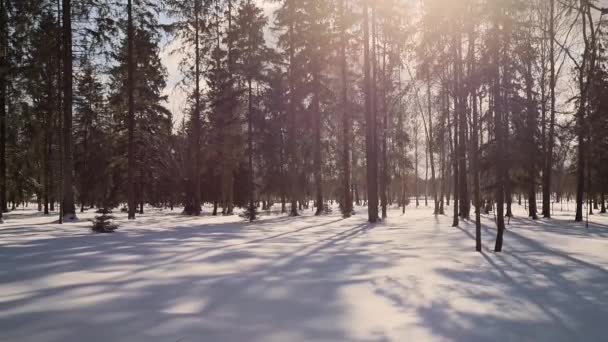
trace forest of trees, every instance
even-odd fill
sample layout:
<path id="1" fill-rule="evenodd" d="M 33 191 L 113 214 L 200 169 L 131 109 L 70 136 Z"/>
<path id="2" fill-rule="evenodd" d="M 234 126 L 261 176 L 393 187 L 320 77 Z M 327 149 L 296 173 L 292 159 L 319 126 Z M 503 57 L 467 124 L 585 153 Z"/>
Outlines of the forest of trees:
<path id="1" fill-rule="evenodd" d="M 331 202 L 338 202 L 343 216 L 362 215 L 365 206 L 370 223 L 385 219 L 389 206 L 434 205 L 435 215 L 453 215 L 454 224 L 471 219 L 477 223 L 477 250 L 481 250 L 480 214 L 495 211 L 497 228 L 496 251 L 501 251 L 506 217 L 512 217 L 512 202 L 526 203 L 531 218 L 551 217 L 553 203 L 575 200 L 577 222 L 595 211 L 605 212 L 605 194 L 608 188 L 608 73 L 606 20 L 608 10 L 595 0 L 273 0 L 0 0 L 0 214 L 32 201 L 47 215 L 55 211 L 61 220 L 75 220 L 78 210 L 125 207 L 131 220 L 143 213 L 145 204 L 160 207 L 181 207 L 186 215 L 200 215 L 203 204 L 213 205 L 213 215 L 231 215 L 241 207 L 250 221 L 277 203 L 280 210 L 294 216 L 307 209 L 325 215 Z M 177 47 L 170 54 L 179 56 L 180 86 L 188 95 L 180 113 L 169 111 L 168 72 L 162 56 L 167 46 Z"/>

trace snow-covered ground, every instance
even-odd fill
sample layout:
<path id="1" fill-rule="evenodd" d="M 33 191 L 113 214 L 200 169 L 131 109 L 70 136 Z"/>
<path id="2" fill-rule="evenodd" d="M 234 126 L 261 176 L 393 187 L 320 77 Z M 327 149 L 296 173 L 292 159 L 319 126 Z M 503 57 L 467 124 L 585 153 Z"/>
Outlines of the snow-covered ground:
<path id="1" fill-rule="evenodd" d="M 238 217 L 183 217 L 176 212 L 152 211 L 130 223 L 119 213 L 120 229 L 115 234 L 97 235 L 90 232 L 89 223 L 49 224 L 53 219 L 28 210 L 10 213 L 0 229 L 0 341 L 112 342 L 119 341 L 260 341 L 607 341 L 608 332 L 608 216 L 592 215 L 590 228 L 570 222 L 571 215 L 533 222 L 525 217 L 524 209 L 518 207 L 505 236 L 504 254 L 491 253 L 495 231 L 490 216 L 484 218 L 484 253 L 474 253 L 474 224 L 468 223 L 452 229 L 450 217 L 433 217 L 429 208 L 407 209 L 405 216 L 394 208 L 385 222 L 370 227 L 365 221 L 365 209 L 359 207 L 357 216 L 344 220 L 336 213 L 321 217 L 307 216 L 296 218 L 272 215 L 250 225 Z M 87 212 L 81 219 L 91 218 L 94 214 Z"/>

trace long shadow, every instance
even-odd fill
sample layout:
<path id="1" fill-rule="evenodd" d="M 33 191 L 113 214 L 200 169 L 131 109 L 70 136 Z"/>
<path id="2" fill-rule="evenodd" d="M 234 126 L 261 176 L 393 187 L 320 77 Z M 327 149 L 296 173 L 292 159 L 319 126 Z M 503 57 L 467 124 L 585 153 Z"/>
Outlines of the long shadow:
<path id="1" fill-rule="evenodd" d="M 530 226 L 536 221 L 523 219 L 515 221 L 513 227 L 505 233 L 505 252 L 498 254 L 484 250 L 481 255 L 489 269 L 484 272 L 484 267 L 473 269 L 437 269 L 438 274 L 450 279 L 450 291 L 500 309 L 483 315 L 458 307 L 451 307 L 449 302 L 437 302 L 419 309 L 419 314 L 426 319 L 423 324 L 442 336 L 454 340 L 470 341 L 501 340 L 509 341 L 524 340 L 547 341 L 602 341 L 605 337 L 604 331 L 605 319 L 608 315 L 608 290 L 605 286 L 608 282 L 608 269 L 578 257 L 547 246 L 540 241 L 524 235 L 524 231 L 535 232 Z M 459 228 L 473 242 L 473 234 L 464 228 Z M 538 222 L 535 228 L 543 225 Z M 493 329 L 483 329 L 489 326 Z M 468 329 L 462 327 L 476 327 Z"/>
<path id="2" fill-rule="evenodd" d="M 203 238 L 218 242 L 231 239 L 242 238 L 243 230 L 253 225 L 249 223 L 240 223 L 224 223 L 208 225 L 196 225 L 142 234 L 131 236 L 126 233 L 119 233 L 111 235 L 93 235 L 87 230 L 80 234 L 59 238 L 47 238 L 33 241 L 26 244 L 21 244 L 17 247 L 5 246 L 5 248 L 14 248 L 27 249 L 22 255 L 29 255 L 38 259 L 45 260 L 63 256 L 67 259 L 71 260 L 71 255 L 67 254 L 72 248 L 77 248 L 79 254 L 93 256 L 93 258 L 86 258 L 55 268 L 53 272 L 67 272 L 85 267 L 92 267 L 97 261 L 94 255 L 103 253 L 116 254 L 124 254 L 158 241 L 162 245 L 155 249 L 160 249 L 167 243 L 199 239 Z M 117 281 L 150 271 L 156 268 L 187 262 L 221 251 L 242 246 L 256 244 L 314 228 L 326 226 L 341 221 L 341 219 L 309 225 L 266 237 L 242 242 L 228 243 L 209 248 L 193 250 L 189 253 L 177 254 L 173 257 L 160 259 L 151 253 L 151 258 L 139 268 L 122 276 L 112 279 Z M 4 261 L 9 261 L 4 269 L 11 270 L 18 265 L 19 261 L 2 258 L 0 264 Z M 278 223 L 286 220 L 266 220 L 258 222 L 257 227 Z M 298 219 L 291 217 L 288 221 L 302 221 L 302 218 Z M 44 247 L 53 242 L 53 249 Z M 32 273 L 32 277 L 40 276 L 40 274 Z M 231 231 L 235 234 L 225 234 Z"/>
<path id="3" fill-rule="evenodd" d="M 368 223 L 353 228 L 338 224 L 342 219 L 332 219 L 306 224 L 307 218 L 281 218 L 275 221 L 264 220 L 254 225 L 242 223 L 227 223 L 208 226 L 185 226 L 165 231 L 119 233 L 112 235 L 96 235 L 88 234 L 33 240 L 2 248 L 0 260 L 0 285 L 48 282 L 47 286 L 4 294 L 0 299 L 0 340 L 39 340 L 45 332 L 45 340 L 56 342 L 70 340 L 114 340 L 147 341 L 153 335 L 155 340 L 172 341 L 198 341 L 202 335 L 206 341 L 254 341 L 277 340 L 276 334 L 285 334 L 280 340 L 367 340 L 353 339 L 348 330 L 332 321 L 343 315 L 338 301 L 339 290 L 346 285 L 366 281 L 349 279 L 353 271 L 364 276 L 369 270 L 384 266 L 385 262 L 367 254 L 367 245 L 351 245 L 350 241 L 368 230 Z M 212 271 L 208 274 L 195 269 L 196 265 L 211 267 L 230 265 L 231 272 Z M 259 238 L 247 239 L 248 233 L 263 234 L 266 228 L 280 227 L 282 232 Z M 70 300 L 78 310 L 63 309 L 62 303 L 46 305 L 54 299 Z M 268 242 L 290 236 L 297 240 L 273 248 Z M 77 274 L 84 272 L 97 277 L 108 274 L 95 281 L 79 281 Z M 163 275 L 177 267 L 186 270 L 193 267 L 191 272 Z M 291 228 L 280 226 L 292 222 L 307 225 Z M 55 283 L 64 275 L 77 281 Z M 213 247 L 216 243 L 225 242 L 233 239 L 244 240 Z M 331 324 L 315 324 L 322 316 Z M 333 224 L 336 228 L 322 229 Z M 107 298 L 99 302 L 94 298 Z"/>
<path id="4" fill-rule="evenodd" d="M 250 244 L 259 243 L 282 237 L 293 234 L 297 233 L 317 227 L 326 226 L 343 220 L 342 218 L 331 221 L 318 224 L 310 225 L 293 230 L 277 234 L 267 237 L 252 240 L 238 244 L 230 245 L 231 246 L 237 246 Z"/>
<path id="5" fill-rule="evenodd" d="M 267 264 L 261 269 L 250 272 L 246 275 L 238 277 L 238 280 L 226 283 L 221 287 L 226 288 L 226 287 L 243 290 L 245 286 L 253 286 L 263 281 L 266 276 L 276 276 L 286 273 L 293 273 L 304 269 L 303 264 L 308 263 L 314 263 L 314 259 L 309 261 L 310 257 L 314 255 L 322 255 L 321 252 L 333 246 L 337 243 L 354 237 L 368 229 L 369 224 L 363 224 L 338 233 L 317 241 L 311 244 L 303 246 L 294 251 L 282 255 L 273 262 Z M 203 312 L 203 314 L 212 312 L 218 308 L 228 297 L 221 297 L 212 299 Z M 322 266 L 311 267 L 310 270 L 316 269 L 318 271 L 328 267 L 329 263 Z M 328 261 L 335 261 L 330 258 Z M 356 256 L 350 256 L 351 259 Z M 228 291 L 229 294 L 234 291 Z"/>
<path id="6" fill-rule="evenodd" d="M 566 220 L 553 218 L 549 219 L 541 218 L 537 220 L 533 220 L 530 218 L 517 217 L 510 219 L 513 223 L 521 225 L 526 225 L 528 229 L 538 231 L 549 232 L 568 236 L 593 237 L 608 238 L 608 225 L 592 221 L 589 222 L 587 229 L 585 222 L 575 222 L 572 220 Z"/>

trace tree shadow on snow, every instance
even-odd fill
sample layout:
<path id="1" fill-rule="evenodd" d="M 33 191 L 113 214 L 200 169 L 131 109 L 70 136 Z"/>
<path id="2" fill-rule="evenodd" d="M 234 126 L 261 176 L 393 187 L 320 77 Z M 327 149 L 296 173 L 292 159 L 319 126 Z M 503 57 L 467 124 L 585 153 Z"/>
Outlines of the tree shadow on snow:
<path id="1" fill-rule="evenodd" d="M 449 279 L 450 288 L 440 289 L 451 295 L 460 296 L 478 303 L 479 307 L 454 306 L 447 301 L 436 301 L 418 309 L 419 315 L 424 318 L 423 324 L 436 334 L 457 341 L 570 341 L 580 340 L 589 341 L 605 341 L 605 321 L 608 316 L 608 265 L 598 265 L 579 256 L 548 247 L 538 240 L 527 237 L 528 233 L 542 231 L 554 234 L 570 236 L 572 227 L 555 227 L 548 230 L 541 221 L 534 225 L 532 220 L 512 220 L 513 225 L 505 233 L 505 244 L 503 253 L 492 253 L 484 244 L 480 266 L 474 269 L 441 268 L 436 270 L 439 275 Z M 474 246 L 474 223 L 469 223 L 460 228 L 471 240 L 471 254 Z M 485 245 L 492 243 L 495 228 L 483 223 Z"/>
<path id="2" fill-rule="evenodd" d="M 91 341 L 252 341 L 283 340 L 353 340 L 348 328 L 338 320 L 344 310 L 339 301 L 339 290 L 350 284 L 367 281 L 366 276 L 370 270 L 389 266 L 388 261 L 369 254 L 370 245 L 363 240 L 354 240 L 369 232 L 369 224 L 354 225 L 337 218 L 270 218 L 252 225 L 238 222 L 207 225 L 185 225 L 170 229 L 146 232 L 138 228 L 109 235 L 78 234 L 3 244 L 0 250 L 0 286 L 23 286 L 22 290 L 0 295 L 0 340 Z M 378 335 L 372 341 L 385 340 Z M 32 287 L 23 284 L 37 284 Z"/>

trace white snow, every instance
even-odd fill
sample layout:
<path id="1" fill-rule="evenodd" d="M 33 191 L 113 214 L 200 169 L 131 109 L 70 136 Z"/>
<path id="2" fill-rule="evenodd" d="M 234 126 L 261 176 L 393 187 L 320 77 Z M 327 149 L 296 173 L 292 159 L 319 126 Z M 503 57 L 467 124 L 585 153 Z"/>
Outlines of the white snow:
<path id="1" fill-rule="evenodd" d="M 343 219 L 336 213 L 321 217 L 307 216 L 299 217 L 271 216 L 249 225 L 236 216 L 188 218 L 175 212 L 152 210 L 132 223 L 119 213 L 120 228 L 115 234 L 94 235 L 85 219 L 95 216 L 92 212 L 79 215 L 81 222 L 62 225 L 48 223 L 55 219 L 26 210 L 9 213 L 0 229 L 0 341 L 70 342 L 121 341 L 260 341 L 605 341 L 608 330 L 608 216 L 594 215 L 589 230 L 558 211 L 555 219 L 535 222 L 525 218 L 524 208 L 518 207 L 505 235 L 504 254 L 492 253 L 495 232 L 491 215 L 483 218 L 484 253 L 474 253 L 474 224 L 469 222 L 452 229 L 450 216 L 433 217 L 430 208 L 407 209 L 405 215 L 393 208 L 387 221 L 371 226 L 365 222 L 366 210 L 360 207 L 355 218 Z"/>

